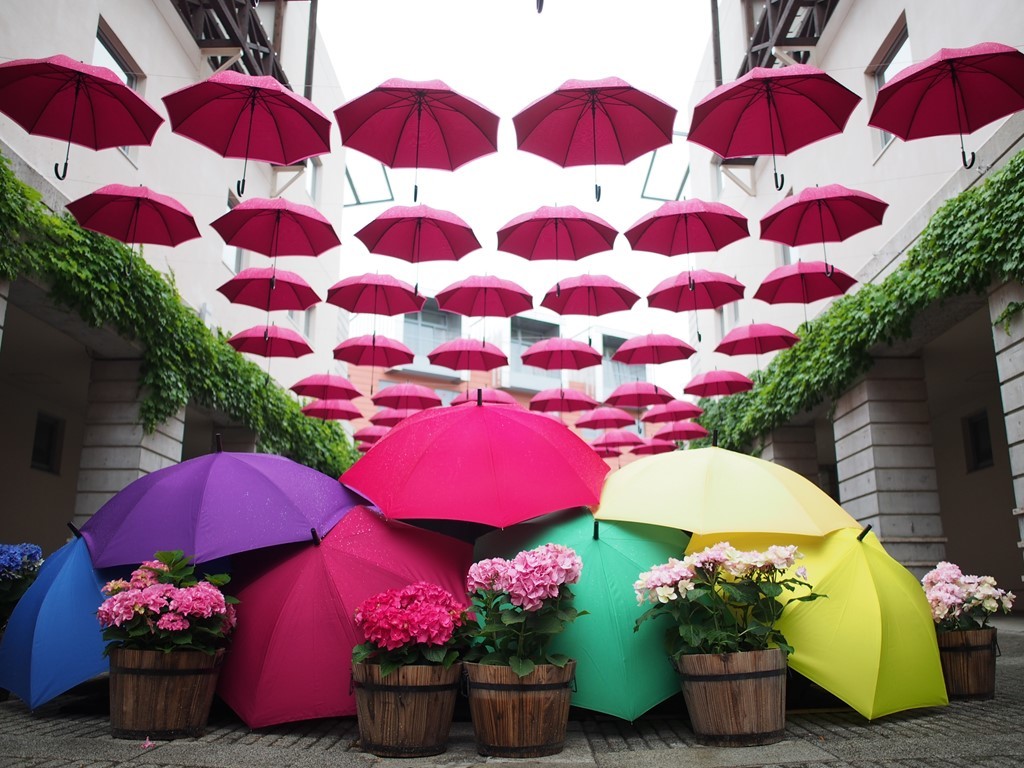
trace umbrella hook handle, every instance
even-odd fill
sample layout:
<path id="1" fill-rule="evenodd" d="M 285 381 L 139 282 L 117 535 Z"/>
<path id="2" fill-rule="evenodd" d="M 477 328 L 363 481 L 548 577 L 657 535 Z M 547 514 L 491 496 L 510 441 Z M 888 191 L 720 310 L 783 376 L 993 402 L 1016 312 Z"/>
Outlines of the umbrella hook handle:
<path id="1" fill-rule="evenodd" d="M 785 174 L 780 174 L 776 171 L 774 171 L 774 181 L 775 187 L 777 191 L 782 191 L 785 185 Z"/>
<path id="2" fill-rule="evenodd" d="M 245 179 L 244 177 L 241 179 L 236 181 L 236 191 L 239 197 L 243 197 L 245 188 Z M 244 176 L 244 170 L 243 173 Z"/>
<path id="3" fill-rule="evenodd" d="M 834 265 L 825 262 L 824 273 L 826 277 L 831 278 L 834 273 Z"/>
<path id="4" fill-rule="evenodd" d="M 966 150 L 962 148 L 961 152 L 962 156 L 962 161 L 964 169 L 969 169 L 973 167 L 975 163 L 976 159 L 976 154 L 972 151 L 970 154 L 970 160 L 968 161 Z"/>
<path id="5" fill-rule="evenodd" d="M 537 12 L 538 14 L 542 12 L 543 10 L 544 4 L 544 0 L 536 0 L 536 6 Z"/>
<path id="6" fill-rule="evenodd" d="M 595 184 L 595 199 L 598 203 L 601 199 L 601 187 L 599 184 Z"/>
<path id="7" fill-rule="evenodd" d="M 54 163 L 54 174 L 58 180 L 63 180 L 66 178 L 68 167 L 67 158 L 63 164 L 63 171 L 60 170 L 61 167 L 59 163 Z M 69 147 L 70 150 L 70 144 Z"/>

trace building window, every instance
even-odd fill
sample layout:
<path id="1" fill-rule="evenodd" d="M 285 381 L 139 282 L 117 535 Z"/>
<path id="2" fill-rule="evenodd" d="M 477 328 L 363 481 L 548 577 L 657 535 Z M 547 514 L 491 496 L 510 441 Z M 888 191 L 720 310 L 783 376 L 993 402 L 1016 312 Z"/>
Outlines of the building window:
<path id="1" fill-rule="evenodd" d="M 908 31 L 905 19 L 901 17 L 900 21 L 888 37 L 880 50 L 880 55 L 868 73 L 873 82 L 875 94 L 897 74 L 913 62 L 910 48 Z M 887 147 L 894 137 L 886 131 L 879 129 L 880 149 Z"/>
<path id="2" fill-rule="evenodd" d="M 602 345 L 602 381 L 605 397 L 611 394 L 614 389 L 624 384 L 637 380 L 640 367 L 628 365 L 619 361 L 613 360 L 612 356 L 616 353 L 625 340 L 620 338 L 604 335 Z"/>
<path id="3" fill-rule="evenodd" d="M 42 413 L 38 413 L 36 423 L 31 459 L 31 468 L 59 475 L 64 429 L 64 420 L 59 418 Z"/>
<path id="4" fill-rule="evenodd" d="M 987 411 L 982 411 L 963 418 L 963 430 L 965 446 L 966 468 L 968 473 L 994 466 L 994 455 L 991 440 Z"/>
<path id="5" fill-rule="evenodd" d="M 303 311 L 299 310 L 288 310 L 287 314 L 289 319 L 292 323 L 303 335 L 307 339 L 312 339 L 314 307 L 311 307 Z"/>
<path id="6" fill-rule="evenodd" d="M 781 265 L 791 265 L 797 262 L 798 256 L 796 255 L 797 249 L 785 244 L 780 244 L 780 257 Z"/>
<path id="7" fill-rule="evenodd" d="M 93 55 L 93 65 L 105 67 L 110 70 L 132 90 L 140 91 L 142 76 L 139 67 L 128 54 L 126 49 L 115 36 L 105 21 L 101 18 L 97 30 Z M 130 147 L 119 147 L 121 153 L 130 159 L 135 148 Z"/>
<path id="8" fill-rule="evenodd" d="M 456 339 L 461 335 L 461 316 L 440 310 L 435 298 L 427 298 L 422 310 L 416 313 L 405 314 L 403 341 L 415 354 L 419 363 L 427 364 L 427 354 L 442 343 Z"/>
<path id="9" fill-rule="evenodd" d="M 244 250 L 234 245 L 229 245 L 225 243 L 222 253 L 222 262 L 231 270 L 232 274 L 237 274 L 243 269 L 244 261 Z M 228 194 L 225 213 L 229 211 L 239 204 L 239 200 L 233 192 L 229 191 Z"/>
<path id="10" fill-rule="evenodd" d="M 320 203 L 320 198 L 322 179 L 322 162 L 317 156 L 306 160 L 305 181 L 305 188 L 309 197 L 314 204 Z"/>
<path id="11" fill-rule="evenodd" d="M 547 388 L 559 386 L 561 382 L 561 372 L 557 370 L 549 370 L 527 365 L 522 362 L 522 354 L 532 345 L 543 340 L 558 337 L 560 329 L 557 324 L 515 316 L 510 319 L 510 350 L 507 386 L 516 389 L 534 391 L 540 391 Z"/>

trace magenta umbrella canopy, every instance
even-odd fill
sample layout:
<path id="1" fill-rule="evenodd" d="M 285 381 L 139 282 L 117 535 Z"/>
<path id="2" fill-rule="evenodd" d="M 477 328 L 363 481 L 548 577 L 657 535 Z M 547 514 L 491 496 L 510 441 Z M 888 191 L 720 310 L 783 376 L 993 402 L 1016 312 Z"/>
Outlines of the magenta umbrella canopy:
<path id="1" fill-rule="evenodd" d="M 691 421 L 682 420 L 671 422 L 666 424 L 655 433 L 654 437 L 658 439 L 673 441 L 685 441 L 697 439 L 708 436 L 708 431 L 701 425 Z"/>
<path id="2" fill-rule="evenodd" d="M 773 351 L 789 348 L 799 342 L 799 337 L 782 327 L 767 323 L 753 323 L 735 328 L 725 335 L 714 351 L 729 355 L 752 354 L 762 354 Z"/>
<path id="3" fill-rule="evenodd" d="M 232 303 L 256 307 L 267 311 L 282 310 L 297 310 L 302 311 L 320 302 L 320 298 L 308 283 L 296 273 L 270 268 L 246 268 L 217 288 Z"/>
<path id="4" fill-rule="evenodd" d="M 855 279 L 845 272 L 823 261 L 800 262 L 784 265 L 772 271 L 762 282 L 753 297 L 771 304 L 790 303 L 808 304 L 821 299 L 842 295 L 857 283 Z"/>
<path id="5" fill-rule="evenodd" d="M 280 456 L 268 454 L 217 452 L 191 459 L 151 473 L 129 484 L 99 509 L 81 528 L 95 566 L 134 565 L 151 559 L 156 550 L 179 549 L 194 557 L 199 563 L 239 552 L 292 542 L 311 541 L 311 528 L 322 538 L 349 509 L 362 501 L 329 476 Z"/>
<path id="6" fill-rule="evenodd" d="M 596 503 L 608 468 L 574 432 L 545 416 L 522 409 L 484 404 L 429 410 L 407 418 L 341 477 L 343 483 L 370 498 L 387 517 L 403 519 L 439 519 L 460 520 L 504 527 L 560 509 Z"/>
<path id="7" fill-rule="evenodd" d="M 272 326 L 255 326 L 237 333 L 226 341 L 239 352 L 258 355 L 266 357 L 284 357 L 297 358 L 312 353 L 312 349 L 304 338 L 294 330 Z"/>
<path id="8" fill-rule="evenodd" d="M 363 417 L 360 411 L 350 400 L 342 399 L 318 399 L 302 407 L 302 412 L 308 416 L 325 420 L 348 420 L 357 419 Z"/>
<path id="9" fill-rule="evenodd" d="M 694 376 L 684 389 L 684 393 L 704 397 L 734 394 L 752 389 L 754 385 L 753 381 L 744 375 L 737 372 L 724 370 L 713 370 Z"/>
<path id="10" fill-rule="evenodd" d="M 876 197 L 867 193 L 849 189 L 839 184 L 832 184 L 821 187 L 810 187 L 784 199 L 771 208 L 760 221 L 761 230 L 760 239 L 773 241 L 796 247 L 811 243 L 840 242 L 864 230 L 881 225 L 888 204 Z"/>
<path id="11" fill-rule="evenodd" d="M 578 390 L 567 388 L 553 388 L 540 391 L 530 399 L 529 410 L 544 412 L 571 412 L 592 410 L 600 405 L 598 401 L 585 393 Z"/>
<path id="12" fill-rule="evenodd" d="M 466 316 L 479 317 L 509 317 L 530 310 L 533 305 L 532 296 L 523 288 L 512 281 L 490 276 L 471 276 L 450 285 L 436 294 L 437 306 L 442 310 Z"/>
<path id="13" fill-rule="evenodd" d="M 673 451 L 677 449 L 675 442 L 658 438 L 649 438 L 644 440 L 642 444 L 632 448 L 631 453 L 635 455 L 652 455 L 669 452 Z"/>
<path id="14" fill-rule="evenodd" d="M 478 339 L 459 338 L 441 344 L 426 355 L 431 364 L 457 370 L 469 370 L 488 371 L 508 365 L 507 356 L 494 344 Z"/>
<path id="15" fill-rule="evenodd" d="M 633 250 L 640 250 L 669 256 L 699 252 L 717 251 L 730 244 L 749 235 L 747 218 L 732 208 L 721 203 L 692 199 L 681 201 L 669 201 L 637 221 L 625 234 Z"/>
<path id="16" fill-rule="evenodd" d="M 326 301 L 354 313 L 365 313 L 388 316 L 419 312 L 426 301 L 425 297 L 418 294 L 412 285 L 386 274 L 368 274 L 343 279 L 329 288 Z"/>
<path id="17" fill-rule="evenodd" d="M 607 405 L 616 407 L 637 408 L 669 402 L 675 399 L 671 394 L 664 389 L 650 382 L 631 382 L 616 387 L 606 400 Z"/>
<path id="18" fill-rule="evenodd" d="M 736 279 L 722 273 L 705 270 L 692 270 L 664 280 L 657 285 L 647 297 L 649 306 L 677 312 L 700 309 L 713 309 L 743 298 L 745 287 Z"/>
<path id="19" fill-rule="evenodd" d="M 371 425 L 359 429 L 353 434 L 354 439 L 365 443 L 372 444 L 377 442 L 391 431 L 391 428 L 383 425 Z"/>
<path id="20" fill-rule="evenodd" d="M 316 256 L 339 245 L 340 241 L 331 223 L 315 208 L 281 199 L 254 198 L 239 204 L 210 224 L 226 243 L 272 257 L 285 256 Z"/>
<path id="21" fill-rule="evenodd" d="M 381 409 L 369 417 L 370 423 L 377 426 L 391 427 L 420 410 L 418 409 L 398 409 L 385 407 Z"/>
<path id="22" fill-rule="evenodd" d="M 596 439 L 590 445 L 595 454 L 603 459 L 620 457 L 622 453 L 622 448 L 610 446 L 600 444 Z"/>
<path id="23" fill-rule="evenodd" d="M 522 353 L 521 358 L 523 364 L 548 370 L 559 370 L 564 369 L 577 370 L 601 364 L 602 356 L 600 352 L 584 342 L 558 337 L 541 340 L 533 344 Z"/>
<path id="24" fill-rule="evenodd" d="M 347 378 L 337 374 L 314 374 L 304 378 L 291 387 L 292 391 L 301 396 L 319 399 L 353 399 L 363 395 Z"/>
<path id="25" fill-rule="evenodd" d="M 450 405 L 488 404 L 495 405 L 505 405 L 523 407 L 515 397 L 509 393 L 498 389 L 483 387 L 485 388 L 472 388 L 458 395 L 451 401 Z"/>
<path id="26" fill-rule="evenodd" d="M 399 341 L 381 335 L 373 334 L 354 337 L 341 342 L 335 347 L 333 352 L 334 358 L 354 365 L 380 367 L 391 367 L 412 363 L 415 355 L 409 348 Z"/>
<path id="27" fill-rule="evenodd" d="M 643 440 L 637 433 L 622 429 L 612 429 L 592 441 L 591 444 L 614 448 L 627 448 L 642 444 Z"/>
<path id="28" fill-rule="evenodd" d="M 192 215 L 177 199 L 154 192 L 147 187 L 112 184 L 103 187 L 70 203 L 66 206 L 82 227 L 102 233 L 128 244 L 143 243 L 172 246 L 201 236 Z"/>
<path id="29" fill-rule="evenodd" d="M 642 421 L 649 423 L 659 423 L 690 419 L 698 417 L 703 414 L 704 410 L 695 404 L 682 400 L 674 400 L 667 403 L 654 405 L 641 417 Z"/>
<path id="30" fill-rule="evenodd" d="M 482 246 L 467 223 L 452 212 L 436 210 L 424 205 L 413 206 L 396 206 L 388 209 L 356 233 L 356 237 L 364 243 L 370 252 L 394 257 L 413 263 L 432 261 L 457 260 Z"/>
<path id="31" fill-rule="evenodd" d="M 560 314 L 575 314 L 596 316 L 629 309 L 639 300 L 639 296 L 626 286 L 610 277 L 602 275 L 582 275 L 562 280 L 549 290 L 542 301 L 542 305 Z"/>
<path id="32" fill-rule="evenodd" d="M 635 420 L 629 413 L 618 408 L 607 406 L 602 406 L 583 414 L 576 420 L 575 427 L 585 429 L 600 429 L 624 427 L 633 424 Z"/>
<path id="33" fill-rule="evenodd" d="M 426 409 L 441 405 L 441 399 L 434 390 L 428 387 L 412 383 L 398 383 L 384 388 L 370 396 L 376 406 L 400 409 Z"/>
<path id="34" fill-rule="evenodd" d="M 498 250 L 518 255 L 529 260 L 578 260 L 592 254 L 610 250 L 618 233 L 611 225 L 595 215 L 584 212 L 572 206 L 549 207 L 545 206 L 514 218 L 498 231 Z"/>
<path id="35" fill-rule="evenodd" d="M 612 356 L 613 360 L 631 365 L 659 364 L 679 360 L 684 360 L 695 354 L 696 349 L 684 341 L 668 334 L 652 334 L 632 338 L 624 341 Z"/>

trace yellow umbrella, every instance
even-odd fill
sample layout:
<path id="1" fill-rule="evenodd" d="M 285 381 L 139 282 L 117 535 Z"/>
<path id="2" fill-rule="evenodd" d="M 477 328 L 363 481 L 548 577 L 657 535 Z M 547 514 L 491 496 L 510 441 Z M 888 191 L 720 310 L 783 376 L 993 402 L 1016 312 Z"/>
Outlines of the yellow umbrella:
<path id="1" fill-rule="evenodd" d="M 807 581 L 826 598 L 807 602 L 791 602 L 785 609 L 777 626 L 795 651 L 789 658 L 789 666 L 833 694 L 869 720 L 908 709 L 948 704 L 931 611 L 920 582 L 901 564 L 892 558 L 873 534 L 845 528 L 821 537 L 784 536 L 761 534 L 694 536 L 687 551 L 698 551 L 725 538 L 736 548 L 762 550 L 773 544 L 796 544 L 805 557 L 797 563 L 807 569 Z"/>
<path id="2" fill-rule="evenodd" d="M 858 522 L 847 513 L 827 494 L 807 479 L 782 466 L 746 455 L 715 447 L 709 447 L 644 457 L 607 476 L 596 518 L 659 525 L 701 534 L 755 532 L 820 536 L 841 528 L 860 527 Z"/>

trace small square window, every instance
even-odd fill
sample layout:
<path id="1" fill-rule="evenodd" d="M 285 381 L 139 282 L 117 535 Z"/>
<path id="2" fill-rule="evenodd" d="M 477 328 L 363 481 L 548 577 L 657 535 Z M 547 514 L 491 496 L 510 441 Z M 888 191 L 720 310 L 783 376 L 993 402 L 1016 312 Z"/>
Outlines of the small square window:
<path id="1" fill-rule="evenodd" d="M 908 66 L 913 63 L 907 27 L 904 20 L 901 26 L 892 34 L 892 40 L 882 55 L 880 60 L 868 73 L 872 79 L 876 93 L 897 74 Z M 883 149 L 891 142 L 894 136 L 886 131 L 879 128 L 880 144 Z"/>
<path id="2" fill-rule="evenodd" d="M 963 418 L 963 429 L 965 446 L 966 468 L 968 473 L 994 466 L 994 456 L 988 419 L 987 410 Z"/>
<path id="3" fill-rule="evenodd" d="M 31 468 L 59 475 L 64 429 L 64 420 L 44 413 L 38 413 L 37 417 L 31 457 Z"/>

